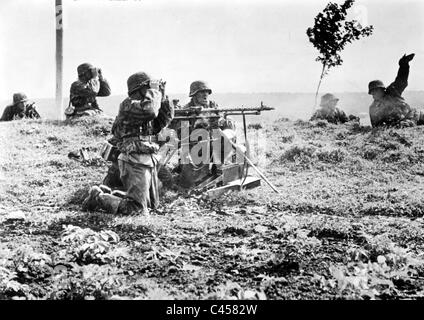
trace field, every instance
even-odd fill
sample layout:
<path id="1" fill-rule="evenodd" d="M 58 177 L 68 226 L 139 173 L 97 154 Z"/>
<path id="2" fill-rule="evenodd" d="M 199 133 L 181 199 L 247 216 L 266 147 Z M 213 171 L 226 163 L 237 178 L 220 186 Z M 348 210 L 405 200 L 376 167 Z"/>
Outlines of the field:
<path id="1" fill-rule="evenodd" d="M 424 164 L 424 128 L 390 129 L 373 129 L 353 123 L 337 126 L 324 122 L 291 121 L 281 117 L 274 122 L 251 127 L 249 134 L 258 151 L 254 160 L 282 194 L 275 194 L 265 183 L 253 190 L 230 193 L 218 199 L 212 200 L 176 189 L 164 191 L 161 208 L 150 216 L 111 216 L 102 212 L 90 213 L 81 211 L 81 203 L 91 186 L 100 182 L 106 173 L 107 163 L 95 157 L 111 126 L 111 120 L 103 119 L 84 120 L 73 124 L 50 120 L 25 120 L 0 124 L 0 297 L 4 299 L 366 299 L 422 299 L 424 295 Z M 68 158 L 68 153 L 85 146 L 94 159 L 82 162 Z"/>

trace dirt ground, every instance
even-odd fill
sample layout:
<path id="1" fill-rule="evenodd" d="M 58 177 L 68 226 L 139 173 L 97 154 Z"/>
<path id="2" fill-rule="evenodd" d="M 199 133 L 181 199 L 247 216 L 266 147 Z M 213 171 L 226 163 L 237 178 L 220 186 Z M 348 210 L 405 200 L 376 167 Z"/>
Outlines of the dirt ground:
<path id="1" fill-rule="evenodd" d="M 100 183 L 107 170 L 107 163 L 98 158 L 83 162 L 68 158 L 68 153 L 86 146 L 91 156 L 97 154 L 111 127 L 111 120 L 87 119 L 71 124 L 58 121 L 26 120 L 0 124 L 0 299 L 422 299 L 424 295 L 424 220 L 424 165 L 424 128 L 388 129 L 373 129 L 353 123 L 337 126 L 321 121 L 313 122 L 278 120 L 271 124 L 252 126 L 249 132 L 256 150 L 255 161 L 282 193 L 277 195 L 264 182 L 256 189 L 231 193 L 213 200 L 179 190 L 165 190 L 159 210 L 150 216 L 113 216 L 100 212 L 81 212 L 81 204 L 91 185 Z"/>

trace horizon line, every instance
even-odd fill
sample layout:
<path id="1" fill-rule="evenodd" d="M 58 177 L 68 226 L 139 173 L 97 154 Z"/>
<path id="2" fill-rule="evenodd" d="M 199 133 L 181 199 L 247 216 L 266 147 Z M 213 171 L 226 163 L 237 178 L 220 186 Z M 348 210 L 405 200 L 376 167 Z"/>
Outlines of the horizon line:
<path id="1" fill-rule="evenodd" d="M 215 92 L 211 95 L 230 94 L 241 94 L 245 95 L 258 94 L 310 94 L 315 95 L 315 92 L 298 92 L 278 91 L 270 91 L 266 92 Z M 358 94 L 367 93 L 366 91 L 333 91 L 332 94 L 350 94 L 354 93 Z M 55 96 L 45 97 L 32 97 L 28 96 L 29 100 L 34 99 L 55 99 Z M 109 97 L 125 96 L 129 96 L 124 93 L 122 94 L 113 94 L 109 96 L 105 97 L 96 97 L 99 98 L 105 99 Z M 185 93 L 169 93 L 168 96 L 177 95 L 187 95 L 187 98 L 191 98 Z M 406 90 L 405 92 L 424 92 L 424 90 Z M 0 101 L 6 101 L 11 99 L 6 99 L 2 98 Z M 63 100 L 69 99 L 69 97 L 64 97 Z M 321 95 L 325 93 L 323 92 L 318 94 Z M 13 93 L 11 97 L 12 98 Z"/>

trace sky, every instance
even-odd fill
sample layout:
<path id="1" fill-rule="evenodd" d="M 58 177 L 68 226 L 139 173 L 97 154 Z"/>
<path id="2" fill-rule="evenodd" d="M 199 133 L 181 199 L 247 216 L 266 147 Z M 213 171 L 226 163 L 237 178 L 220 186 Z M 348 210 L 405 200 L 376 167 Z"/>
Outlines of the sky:
<path id="1" fill-rule="evenodd" d="M 114 95 L 126 94 L 126 80 L 134 72 L 145 71 L 154 77 L 166 80 L 168 93 L 188 93 L 190 82 L 201 79 L 208 81 L 214 92 L 315 92 L 322 66 L 315 59 L 318 53 L 306 37 L 306 29 L 313 25 L 314 18 L 327 4 L 329 0 L 210 0 L 206 1 L 180 0 L 64 0 L 64 96 L 68 96 L 71 83 L 77 79 L 76 67 L 81 63 L 89 62 L 101 68 L 109 81 Z M 395 79 L 399 58 L 405 53 L 416 52 L 416 57 L 412 62 L 408 90 L 424 90 L 424 3 L 419 0 L 357 0 L 349 16 L 374 26 L 374 34 L 348 45 L 342 53 L 343 65 L 332 70 L 323 82 L 321 90 L 329 92 L 351 92 L 366 91 L 369 80 L 380 79 L 387 83 Z M 0 100 L 9 100 L 14 92 L 22 91 L 32 98 L 55 97 L 55 9 L 53 0 L 1 0 L 0 8 Z"/>

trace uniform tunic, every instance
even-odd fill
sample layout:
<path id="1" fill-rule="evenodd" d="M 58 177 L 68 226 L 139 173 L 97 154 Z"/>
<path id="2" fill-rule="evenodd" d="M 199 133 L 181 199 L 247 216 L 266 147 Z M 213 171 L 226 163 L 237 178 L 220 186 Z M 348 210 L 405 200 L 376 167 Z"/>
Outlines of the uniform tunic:
<path id="1" fill-rule="evenodd" d="M 327 107 L 322 107 L 316 111 L 311 118 L 310 121 L 317 120 L 326 120 L 330 123 L 336 124 L 349 122 L 349 120 L 347 116 L 344 111 L 343 111 L 338 108 L 331 109 Z"/>
<path id="2" fill-rule="evenodd" d="M 407 124 L 417 124 L 420 116 L 418 111 L 412 108 L 407 104 L 402 96 L 401 96 L 408 84 L 409 66 L 406 62 L 400 65 L 397 76 L 394 82 L 385 90 L 383 98 L 378 100 L 374 100 L 369 109 L 371 123 L 373 127 L 388 125 L 389 126 L 393 126 Z"/>
<path id="3" fill-rule="evenodd" d="M 118 213 L 128 214 L 140 210 L 146 211 L 148 207 L 155 208 L 159 205 L 159 183 L 157 175 L 158 160 L 157 153 L 159 149 L 157 138 L 157 134 L 165 127 L 169 124 L 173 117 L 173 109 L 168 100 L 161 101 L 162 95 L 159 91 L 152 89 L 148 89 L 144 100 L 135 100 L 130 97 L 124 100 L 120 106 L 118 115 L 114 125 L 113 132 L 118 141 L 117 146 L 121 153 L 118 158 L 118 164 L 121 180 L 128 197 L 121 202 L 118 209 Z"/>
<path id="4" fill-rule="evenodd" d="M 30 118 L 35 119 L 40 117 L 39 113 L 37 112 L 35 108 L 34 103 L 30 104 L 25 104 L 24 102 L 24 109 L 19 108 L 18 105 L 11 105 L 6 107 L 0 120 L 1 121 L 6 121 L 17 120 L 25 118 Z"/>
<path id="5" fill-rule="evenodd" d="M 109 96 L 111 93 L 110 87 L 106 79 L 102 78 L 94 78 L 87 81 L 83 81 L 80 79 L 72 83 L 70 90 L 70 102 L 75 109 L 73 114 L 67 116 L 70 117 L 86 115 L 91 115 L 102 112 L 97 102 L 96 97 Z"/>

